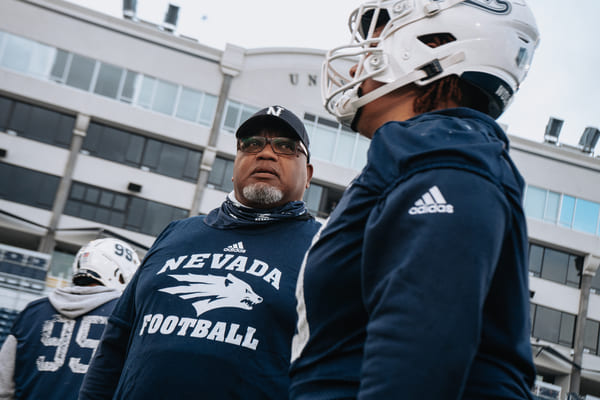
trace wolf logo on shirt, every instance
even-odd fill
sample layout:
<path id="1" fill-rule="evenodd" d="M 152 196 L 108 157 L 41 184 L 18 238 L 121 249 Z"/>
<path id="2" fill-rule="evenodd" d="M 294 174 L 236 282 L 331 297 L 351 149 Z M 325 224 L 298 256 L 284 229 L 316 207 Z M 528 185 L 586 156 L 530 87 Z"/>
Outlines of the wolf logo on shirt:
<path id="1" fill-rule="evenodd" d="M 187 284 L 160 289 L 159 291 L 177 295 L 183 299 L 201 299 L 192 303 L 196 311 L 198 316 L 210 310 L 227 307 L 239 308 L 247 310 L 251 310 L 254 305 L 261 303 L 263 299 L 254 292 L 250 285 L 230 273 L 226 276 L 208 275 L 198 275 L 192 274 L 180 275 L 174 274 L 169 276 L 174 278 L 181 282 L 190 282 Z"/>

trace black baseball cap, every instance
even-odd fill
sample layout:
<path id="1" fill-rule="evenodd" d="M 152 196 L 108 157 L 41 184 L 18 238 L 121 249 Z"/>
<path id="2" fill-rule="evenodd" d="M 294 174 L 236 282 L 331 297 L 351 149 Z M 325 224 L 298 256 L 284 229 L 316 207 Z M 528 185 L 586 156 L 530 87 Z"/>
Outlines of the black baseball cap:
<path id="1" fill-rule="evenodd" d="M 305 148 L 309 160 L 310 160 L 309 137 L 302 121 L 292 112 L 284 107 L 278 105 L 274 105 L 262 109 L 257 112 L 240 125 L 236 132 L 236 138 L 240 138 L 253 135 L 263 127 L 271 125 L 276 128 L 278 124 L 282 125 L 291 130 L 298 138 Z"/>

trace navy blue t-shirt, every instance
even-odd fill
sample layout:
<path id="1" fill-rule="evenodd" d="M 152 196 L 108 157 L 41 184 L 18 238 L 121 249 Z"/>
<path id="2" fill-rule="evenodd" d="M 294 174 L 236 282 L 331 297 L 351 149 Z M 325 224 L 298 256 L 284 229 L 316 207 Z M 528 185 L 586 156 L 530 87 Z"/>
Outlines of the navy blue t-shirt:
<path id="1" fill-rule="evenodd" d="M 288 373 L 291 343 L 296 320 L 294 291 L 298 273 L 304 254 L 320 224 L 311 217 L 240 225 L 230 218 L 225 225 L 207 223 L 201 216 L 171 223 L 159 236 L 121 298 L 109 322 L 105 336 L 81 392 L 81 399 L 108 398 L 123 399 L 283 399 L 287 397 L 289 382 Z"/>

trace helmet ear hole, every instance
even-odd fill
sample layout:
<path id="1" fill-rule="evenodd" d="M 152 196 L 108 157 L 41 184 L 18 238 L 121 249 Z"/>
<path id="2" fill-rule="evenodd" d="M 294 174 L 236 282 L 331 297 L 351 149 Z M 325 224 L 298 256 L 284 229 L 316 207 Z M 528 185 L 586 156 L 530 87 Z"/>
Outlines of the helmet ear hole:
<path id="1" fill-rule="evenodd" d="M 443 45 L 448 43 L 456 41 L 456 37 L 451 34 L 452 33 L 435 33 L 424 35 L 418 36 L 417 39 L 426 45 L 431 48 L 435 48 Z"/>

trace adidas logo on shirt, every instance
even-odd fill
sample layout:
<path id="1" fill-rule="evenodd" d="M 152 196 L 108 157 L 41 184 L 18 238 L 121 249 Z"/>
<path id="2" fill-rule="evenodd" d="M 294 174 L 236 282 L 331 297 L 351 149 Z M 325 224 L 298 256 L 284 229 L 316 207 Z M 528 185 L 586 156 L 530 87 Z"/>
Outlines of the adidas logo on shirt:
<path id="1" fill-rule="evenodd" d="M 241 253 L 245 253 L 246 251 L 242 242 L 241 241 L 230 245 L 223 249 L 224 252 L 230 252 Z"/>
<path id="2" fill-rule="evenodd" d="M 453 205 L 447 203 L 441 192 L 437 186 L 432 186 L 427 192 L 422 195 L 420 199 L 416 201 L 414 206 L 410 208 L 408 212 L 410 215 L 444 213 L 452 214 L 454 212 Z"/>

